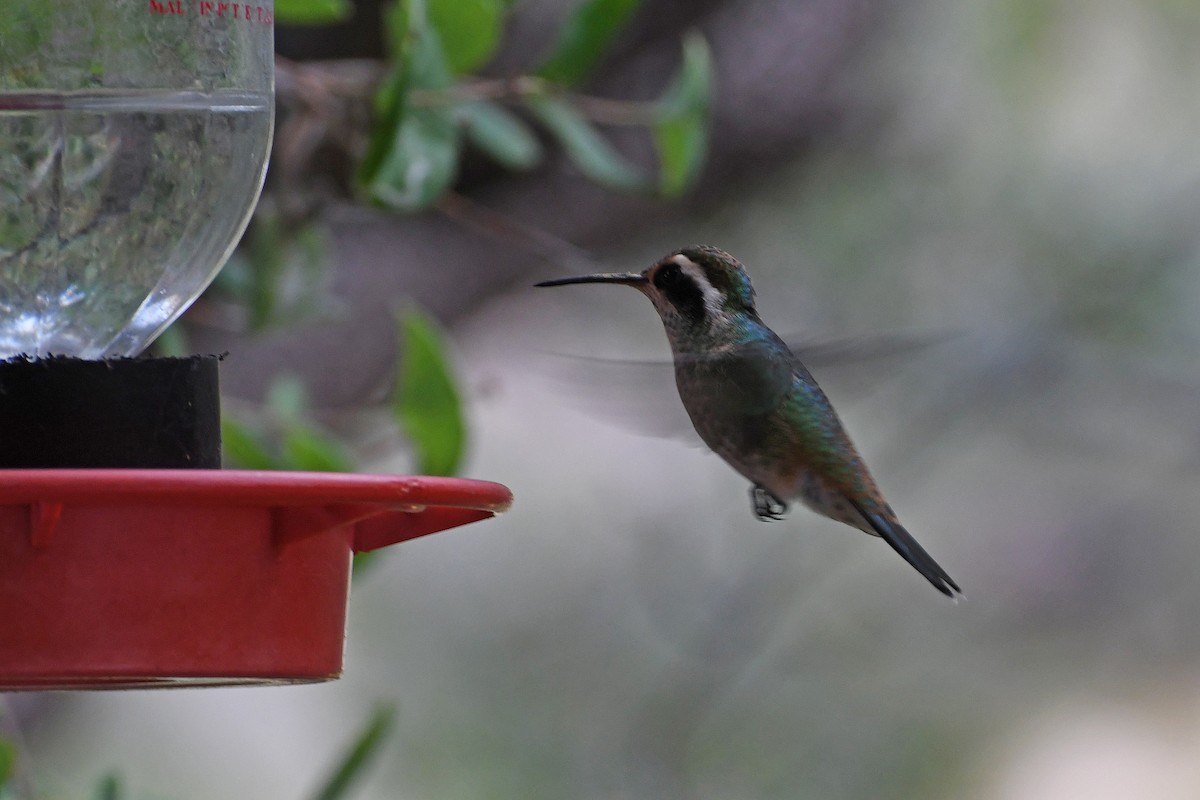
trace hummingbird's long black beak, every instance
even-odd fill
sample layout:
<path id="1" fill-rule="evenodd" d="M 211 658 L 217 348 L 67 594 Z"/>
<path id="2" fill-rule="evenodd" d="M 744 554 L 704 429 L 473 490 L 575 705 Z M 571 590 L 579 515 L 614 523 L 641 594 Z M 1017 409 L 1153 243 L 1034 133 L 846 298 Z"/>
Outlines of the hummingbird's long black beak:
<path id="1" fill-rule="evenodd" d="M 640 273 L 602 273 L 597 274 L 548 280 L 535 284 L 536 287 L 549 287 L 573 284 L 592 283 L 610 283 L 634 286 L 638 286 L 648 283 L 647 277 Z"/>

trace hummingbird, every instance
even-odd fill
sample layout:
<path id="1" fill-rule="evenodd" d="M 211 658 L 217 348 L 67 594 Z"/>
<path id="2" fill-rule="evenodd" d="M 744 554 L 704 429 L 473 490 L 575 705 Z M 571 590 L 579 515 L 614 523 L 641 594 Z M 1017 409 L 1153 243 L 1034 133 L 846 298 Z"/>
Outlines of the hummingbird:
<path id="1" fill-rule="evenodd" d="M 800 359 L 760 318 L 755 307 L 755 292 L 743 265 L 730 254 L 713 246 L 699 245 L 678 249 L 641 272 L 593 274 L 542 281 L 536 287 L 602 283 L 630 286 L 647 296 L 659 314 L 671 347 L 678 393 L 696 431 L 707 446 L 751 482 L 750 496 L 754 515 L 765 522 L 782 519 L 791 500 L 797 500 L 815 512 L 881 538 L 942 593 L 953 599 L 962 594 L 959 586 L 900 523 L 847 434 L 830 401 Z"/>

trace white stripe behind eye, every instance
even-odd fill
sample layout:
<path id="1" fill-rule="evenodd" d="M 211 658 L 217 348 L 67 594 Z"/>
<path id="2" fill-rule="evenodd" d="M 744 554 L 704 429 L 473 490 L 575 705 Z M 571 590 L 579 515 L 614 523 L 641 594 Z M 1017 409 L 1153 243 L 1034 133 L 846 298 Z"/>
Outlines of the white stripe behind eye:
<path id="1" fill-rule="evenodd" d="M 706 308 L 711 316 L 723 314 L 721 293 L 711 284 L 701 267 L 682 253 L 673 256 L 671 260 L 680 266 L 684 273 L 693 278 L 702 291 Z"/>

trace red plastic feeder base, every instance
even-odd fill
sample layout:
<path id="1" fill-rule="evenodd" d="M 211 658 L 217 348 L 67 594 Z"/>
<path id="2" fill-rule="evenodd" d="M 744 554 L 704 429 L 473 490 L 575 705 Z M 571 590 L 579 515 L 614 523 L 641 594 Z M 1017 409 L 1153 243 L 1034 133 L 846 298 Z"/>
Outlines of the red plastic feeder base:
<path id="1" fill-rule="evenodd" d="M 81 689 L 310 682 L 334 679 L 341 674 L 351 555 L 490 517 L 509 508 L 512 493 L 500 484 L 462 479 L 376 475 L 200 470 L 105 470 L 4 470 L 0 476 L 0 690 Z"/>

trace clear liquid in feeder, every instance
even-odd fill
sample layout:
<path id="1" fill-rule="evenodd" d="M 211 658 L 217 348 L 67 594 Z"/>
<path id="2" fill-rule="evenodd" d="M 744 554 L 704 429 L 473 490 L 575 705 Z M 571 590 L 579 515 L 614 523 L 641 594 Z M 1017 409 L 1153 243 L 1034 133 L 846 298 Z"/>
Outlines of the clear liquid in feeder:
<path id="1" fill-rule="evenodd" d="M 144 0 L 8 0 L 0 9 L 5 44 L 0 50 L 0 357 L 66 355 L 89 359 L 137 355 L 204 290 L 227 259 L 245 227 L 261 188 L 272 130 L 273 84 L 271 2 L 255 5 L 196 2 L 148 3 Z"/>

